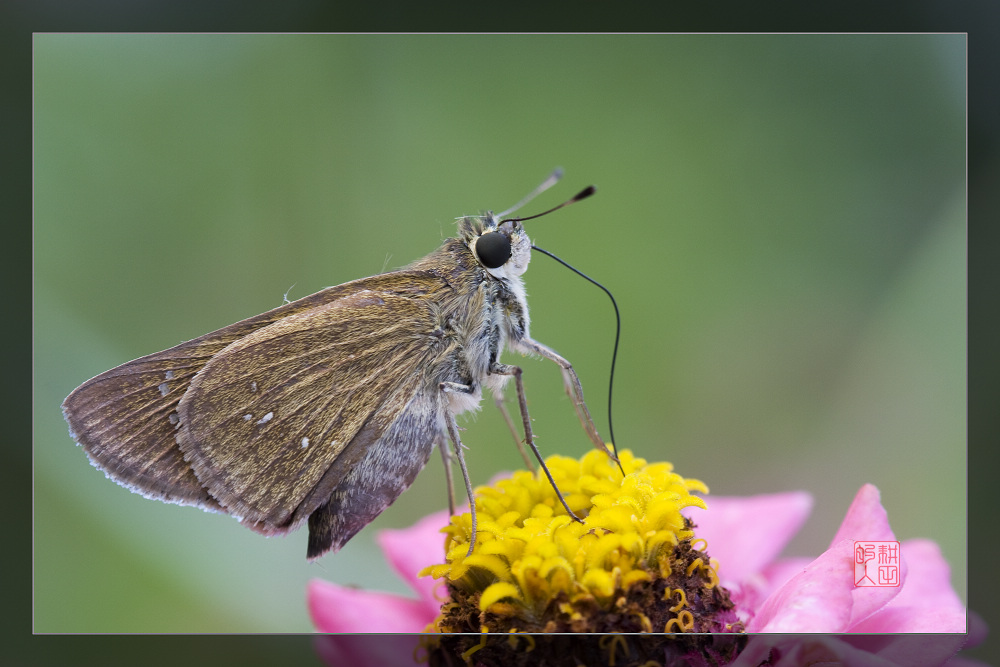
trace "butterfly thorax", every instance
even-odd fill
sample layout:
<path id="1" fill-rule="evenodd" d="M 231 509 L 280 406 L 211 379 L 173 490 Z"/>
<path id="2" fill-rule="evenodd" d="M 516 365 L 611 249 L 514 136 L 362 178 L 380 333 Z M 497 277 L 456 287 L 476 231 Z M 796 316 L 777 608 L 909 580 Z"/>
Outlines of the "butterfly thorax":
<path id="1" fill-rule="evenodd" d="M 530 261 L 530 242 L 519 223 L 499 222 L 491 213 L 481 217 L 466 217 L 459 221 L 459 237 L 447 239 L 437 251 L 410 265 L 408 269 L 429 271 L 441 277 L 451 288 L 448 296 L 435 304 L 437 330 L 445 343 L 430 380 L 436 382 L 450 382 L 471 387 L 470 394 L 452 394 L 451 407 L 455 413 L 478 408 L 484 384 L 495 392 L 501 392 L 509 376 L 492 373 L 491 369 L 498 363 L 503 350 L 528 336 L 529 320 L 525 291 L 521 277 Z M 482 236 L 491 232 L 504 234 L 510 243 L 510 259 L 500 266 L 492 268 L 485 266 L 475 251 L 476 242 Z"/>

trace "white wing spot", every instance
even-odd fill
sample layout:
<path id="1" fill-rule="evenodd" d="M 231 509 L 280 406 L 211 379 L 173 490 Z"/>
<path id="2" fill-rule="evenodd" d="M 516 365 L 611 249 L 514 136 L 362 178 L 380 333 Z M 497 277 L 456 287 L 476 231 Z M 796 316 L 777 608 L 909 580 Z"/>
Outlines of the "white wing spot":
<path id="1" fill-rule="evenodd" d="M 256 382 L 257 381 L 252 381 L 251 384 L 251 388 L 252 392 L 256 392 L 258 390 L 258 386 Z"/>
<path id="2" fill-rule="evenodd" d="M 269 412 L 264 415 L 261 419 L 257 421 L 257 425 L 263 425 L 269 421 L 274 417 L 273 412 Z"/>
<path id="3" fill-rule="evenodd" d="M 158 390 L 160 391 L 161 395 L 161 396 L 165 396 L 169 393 L 169 389 L 168 384 L 165 382 L 158 385 Z"/>
<path id="4" fill-rule="evenodd" d="M 331 447 L 335 447 L 338 445 L 338 441 L 336 439 L 332 439 L 334 440 L 331 440 L 330 445 Z"/>
<path id="5" fill-rule="evenodd" d="M 248 413 L 243 416 L 243 419 L 246 421 L 252 420 L 253 416 L 251 413 Z"/>
<path id="6" fill-rule="evenodd" d="M 309 444 L 309 438 L 307 437 L 303 437 L 301 442 L 301 446 L 302 448 L 306 448 Z"/>
<path id="7" fill-rule="evenodd" d="M 165 374 L 165 379 L 167 380 L 171 380 L 175 378 L 173 371 L 168 370 Z"/>
<path id="8" fill-rule="evenodd" d="M 176 412 L 169 414 L 168 419 L 171 424 L 175 425 L 179 423 L 179 417 Z"/>

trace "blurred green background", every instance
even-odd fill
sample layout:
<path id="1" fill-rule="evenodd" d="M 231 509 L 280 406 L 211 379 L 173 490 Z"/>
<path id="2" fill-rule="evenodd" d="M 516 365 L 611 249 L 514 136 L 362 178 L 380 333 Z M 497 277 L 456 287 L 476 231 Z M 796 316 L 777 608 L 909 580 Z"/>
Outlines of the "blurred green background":
<path id="1" fill-rule="evenodd" d="M 306 531 L 266 540 L 228 517 L 146 500 L 106 480 L 68 436 L 58 405 L 76 385 L 105 370 L 274 307 L 331 285 L 403 265 L 437 248 L 459 215 L 509 207 L 557 166 L 566 168 L 564 183 L 524 209 L 536 213 L 594 182 L 598 196 L 527 226 L 533 240 L 605 284 L 618 298 L 623 320 L 614 412 L 618 445 L 705 481 L 716 496 L 807 489 L 817 500 L 813 515 L 786 553 L 817 554 L 825 548 L 861 484 L 877 484 L 897 537 L 936 539 L 951 564 L 953 585 L 966 598 L 966 416 L 965 35 L 606 36 L 46 35 L 34 36 L 35 153 L 34 630 L 40 632 L 309 632 L 304 586 L 311 577 L 403 593 L 373 541 L 379 528 L 401 527 L 445 505 L 444 476 L 436 454 L 410 491 L 336 555 L 305 563 Z M 574 362 L 603 435 L 614 318 L 606 296 L 537 253 L 527 275 L 534 336 Z M 541 451 L 578 456 L 589 449 L 552 363 L 507 356 L 523 368 Z M 487 400 L 480 415 L 465 420 L 469 467 L 476 484 L 521 461 L 501 420 Z"/>

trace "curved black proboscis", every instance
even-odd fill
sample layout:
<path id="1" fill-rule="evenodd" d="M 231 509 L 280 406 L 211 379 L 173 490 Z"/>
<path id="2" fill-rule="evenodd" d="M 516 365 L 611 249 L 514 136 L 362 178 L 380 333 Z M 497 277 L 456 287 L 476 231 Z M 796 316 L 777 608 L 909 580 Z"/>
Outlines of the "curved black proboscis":
<path id="1" fill-rule="evenodd" d="M 616 301 L 610 291 L 600 283 L 593 279 L 552 253 L 532 244 L 532 248 L 554 259 L 564 266 L 603 290 L 610 298 L 614 308 L 616 317 L 616 333 L 610 373 L 608 400 L 608 419 L 609 433 L 616 460 L 619 456 L 613 429 L 612 416 L 612 401 L 614 373 L 620 337 L 620 313 Z M 585 190 L 581 195 L 588 196 L 592 193 Z M 619 467 L 623 475 L 625 474 L 620 462 L 618 461 Z M 577 199 L 582 197 L 578 195 Z"/>

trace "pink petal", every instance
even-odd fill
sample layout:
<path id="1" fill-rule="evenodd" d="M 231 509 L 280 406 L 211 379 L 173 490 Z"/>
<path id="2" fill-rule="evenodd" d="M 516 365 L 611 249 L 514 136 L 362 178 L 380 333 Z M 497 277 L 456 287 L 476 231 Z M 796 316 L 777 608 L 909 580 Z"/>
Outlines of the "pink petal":
<path id="1" fill-rule="evenodd" d="M 989 633 L 988 627 L 984 619 L 974 611 L 969 611 L 968 616 L 968 633 L 966 646 L 969 647 L 977 646 L 985 640 Z"/>
<path id="2" fill-rule="evenodd" d="M 324 663 L 333 667 L 342 667 L 347 664 L 353 667 L 413 667 L 419 663 L 414 657 L 422 654 L 418 648 L 419 637 L 415 635 L 395 635 L 391 636 L 381 635 L 326 635 L 314 637 L 315 650 Z"/>
<path id="3" fill-rule="evenodd" d="M 814 559 L 805 557 L 780 559 L 768 565 L 761 571 L 741 581 L 728 584 L 732 600 L 736 605 L 740 617 L 744 622 L 753 617 L 766 599 L 794 576 L 804 571 L 808 565 L 812 563 Z"/>
<path id="4" fill-rule="evenodd" d="M 966 609 L 951 586 L 949 565 L 943 557 L 937 544 L 929 540 L 917 539 L 903 542 L 900 547 L 900 552 L 908 567 L 905 583 L 897 595 L 883 608 L 851 628 L 856 632 L 891 632 L 966 633 Z"/>
<path id="5" fill-rule="evenodd" d="M 811 563 L 804 571 L 794 576 L 765 601 L 756 615 L 747 626 L 747 632 L 778 632 L 782 633 L 817 632 L 833 633 L 844 632 L 849 626 L 852 606 L 853 572 L 853 541 L 844 540 Z"/>
<path id="6" fill-rule="evenodd" d="M 748 625 L 748 631 L 769 632 L 851 632 L 866 619 L 885 607 L 905 588 L 908 571 L 907 559 L 901 559 L 899 587 L 854 587 L 853 554 L 854 541 L 895 541 L 886 513 L 880 502 L 878 488 L 866 483 L 859 491 L 847 512 L 831 547 L 803 572 L 791 579 L 763 603 L 758 613 Z M 900 622 L 899 616 L 890 611 L 884 618 L 885 623 L 895 624 Z M 954 620 L 949 617 L 945 621 L 950 625 Z"/>
<path id="7" fill-rule="evenodd" d="M 964 611 L 965 606 L 951 586 L 950 577 L 950 566 L 944 558 L 938 545 L 930 539 L 913 539 L 902 542 L 900 549 L 902 556 L 908 563 L 908 574 L 906 585 L 891 604 L 909 605 L 916 604 L 931 599 L 936 609 L 945 608 Z M 960 632 L 966 632 L 964 625 Z"/>
<path id="8" fill-rule="evenodd" d="M 724 586 L 744 580 L 759 572 L 776 557 L 805 521 L 812 507 L 812 498 L 807 492 L 790 492 L 747 497 L 706 497 L 707 512 L 697 508 L 686 508 L 683 513 L 696 523 L 695 536 L 708 542 L 708 553 L 720 563 L 719 574 Z"/>
<path id="9" fill-rule="evenodd" d="M 932 611 L 927 609 L 928 604 L 919 606 L 905 607 L 894 606 L 884 608 L 851 628 L 851 632 L 872 633 L 957 633 L 964 632 L 966 625 L 966 615 L 964 611 Z"/>
<path id="10" fill-rule="evenodd" d="M 880 492 L 873 484 L 865 484 L 858 492 L 836 534 L 830 543 L 830 547 L 846 539 L 854 541 L 895 541 L 896 539 L 889 525 L 887 513 L 880 502 Z"/>
<path id="11" fill-rule="evenodd" d="M 767 566 L 761 573 L 773 590 L 779 588 L 796 575 L 805 571 L 809 564 L 813 562 L 814 558 L 804 557 L 789 558 L 781 559 Z"/>
<path id="12" fill-rule="evenodd" d="M 396 530 L 384 530 L 379 532 L 376 539 L 393 569 L 420 597 L 422 602 L 434 617 L 438 613 L 443 597 L 447 596 L 441 581 L 428 577 L 418 578 L 417 573 L 426 566 L 444 562 L 444 551 L 445 535 L 440 532 L 449 522 L 449 515 L 447 511 L 441 511 L 425 517 L 409 528 Z"/>
<path id="13" fill-rule="evenodd" d="M 972 658 L 968 658 L 960 656 L 956 656 L 948 660 L 942 667 L 993 667 L 992 665 Z"/>
<path id="14" fill-rule="evenodd" d="M 842 637 L 843 641 L 861 649 L 877 655 L 893 665 L 903 665 L 907 667 L 940 667 L 960 650 L 965 640 L 964 636 L 908 634 L 882 635 L 853 634 Z"/>
<path id="15" fill-rule="evenodd" d="M 969 648 L 977 646 L 985 640 L 989 632 L 985 620 L 974 611 L 968 611 L 968 633 L 965 637 L 966 640 L 963 648 Z M 964 657 L 957 655 L 949 660 L 944 667 L 990 667 L 987 663 L 979 661 L 973 658 Z"/>
<path id="16" fill-rule="evenodd" d="M 430 612 L 424 602 L 392 594 L 366 591 L 345 587 L 318 579 L 309 581 L 307 592 L 309 610 L 314 624 L 320 632 L 335 633 L 353 632 L 358 633 L 408 633 L 423 632 L 426 626 L 434 620 L 436 611 Z"/>
<path id="17" fill-rule="evenodd" d="M 812 636 L 763 635 L 753 637 L 730 667 L 756 667 L 761 664 L 772 665 L 776 667 L 800 667 L 804 665 L 849 665 L 853 667 L 893 667 L 892 663 L 888 663 L 869 653 L 858 650 L 836 637 L 828 636 Z"/>
<path id="18" fill-rule="evenodd" d="M 891 529 L 886 511 L 880 501 L 880 493 L 874 485 L 865 484 L 858 492 L 835 536 L 833 544 L 839 541 L 895 541 L 896 537 Z M 852 599 L 850 625 L 851 630 L 867 618 L 889 603 L 906 585 L 908 573 L 908 565 L 906 559 L 900 558 L 900 585 L 896 587 L 852 587 L 851 594 Z"/>
<path id="19" fill-rule="evenodd" d="M 752 638 L 745 649 L 730 667 L 755 667 L 761 664 L 767 664 L 776 667 L 799 667 L 803 665 L 848 665 L 852 667 L 939 667 L 960 648 L 962 637 L 947 636 L 897 635 L 893 636 L 877 635 L 805 636 L 769 635 L 759 635 Z"/>

